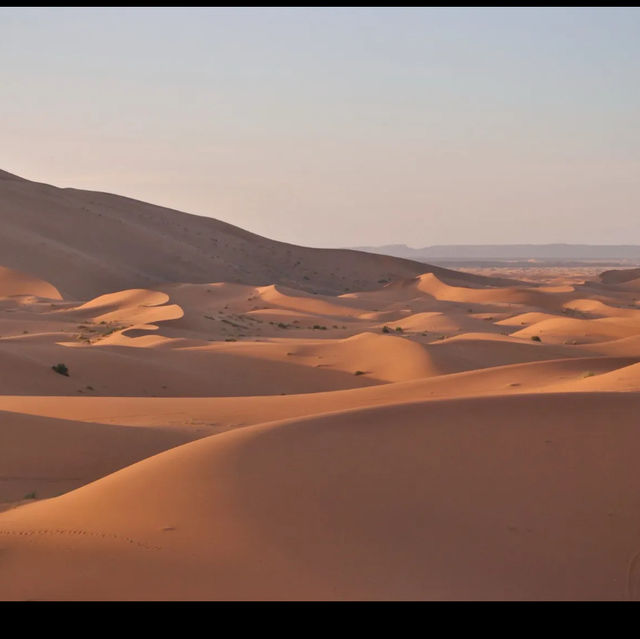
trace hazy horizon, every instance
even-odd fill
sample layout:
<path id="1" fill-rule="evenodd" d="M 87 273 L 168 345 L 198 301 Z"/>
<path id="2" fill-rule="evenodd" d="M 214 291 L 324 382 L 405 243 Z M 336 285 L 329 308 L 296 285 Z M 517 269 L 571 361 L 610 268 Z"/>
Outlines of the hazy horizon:
<path id="1" fill-rule="evenodd" d="M 491 244 L 640 244 L 637 215 L 640 198 L 640 131 L 636 125 L 640 96 L 637 75 L 640 64 L 640 8 L 613 8 L 5 8 L 0 10 L 2 140 L 0 168 L 28 179 L 60 186 L 106 191 L 221 220 L 274 239 L 309 246 L 341 247 L 404 244 L 412 247 Z"/>

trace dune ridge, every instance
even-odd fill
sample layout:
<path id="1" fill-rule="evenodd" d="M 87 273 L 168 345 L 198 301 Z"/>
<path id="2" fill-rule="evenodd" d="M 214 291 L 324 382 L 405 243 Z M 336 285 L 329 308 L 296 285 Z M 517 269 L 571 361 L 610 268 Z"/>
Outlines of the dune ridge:
<path id="1" fill-rule="evenodd" d="M 296 246 L 261 237 L 222 221 L 181 212 L 112 194 L 57 187 L 31 181 L 3 172 L 0 178 L 0 218 L 3 228 L 0 244 L 3 265 L 22 270 L 51 281 L 65 297 L 81 299 L 135 287 L 149 288 L 165 282 L 203 283 L 217 281 L 235 282 L 267 287 L 275 283 L 317 292 L 333 294 L 377 287 L 379 282 L 412 276 L 430 270 L 454 281 L 485 281 L 482 277 L 427 265 L 409 260 L 345 249 L 315 249 Z"/>

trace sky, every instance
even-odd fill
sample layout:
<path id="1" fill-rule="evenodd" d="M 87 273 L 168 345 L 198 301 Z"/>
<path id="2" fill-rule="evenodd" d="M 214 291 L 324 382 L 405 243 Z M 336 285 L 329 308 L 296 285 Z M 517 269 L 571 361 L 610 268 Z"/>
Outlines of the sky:
<path id="1" fill-rule="evenodd" d="M 555 243 L 640 244 L 640 8 L 387 8 L 0 8 L 0 169 L 49 184 L 111 192 L 222 220 L 274 239 L 310 246 L 340 247 L 401 243 L 416 247 L 438 244 Z"/>

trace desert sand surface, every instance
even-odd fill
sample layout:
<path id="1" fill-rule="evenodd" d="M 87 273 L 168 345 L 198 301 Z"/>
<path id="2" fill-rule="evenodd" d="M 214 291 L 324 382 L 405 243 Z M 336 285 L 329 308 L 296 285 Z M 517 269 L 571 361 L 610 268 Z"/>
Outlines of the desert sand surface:
<path id="1" fill-rule="evenodd" d="M 56 188 L 0 173 L 0 327 L 0 600 L 391 600 L 630 600 L 640 599 L 640 504 L 636 481 L 640 442 L 640 278 L 636 272 L 597 273 L 559 268 L 467 273 L 359 251 L 308 249 L 275 242 L 219 222 L 108 194 Z"/>

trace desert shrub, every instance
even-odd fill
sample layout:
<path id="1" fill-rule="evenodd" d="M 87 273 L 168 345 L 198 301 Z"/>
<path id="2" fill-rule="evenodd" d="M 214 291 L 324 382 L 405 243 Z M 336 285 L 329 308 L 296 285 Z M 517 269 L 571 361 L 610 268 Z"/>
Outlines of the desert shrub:
<path id="1" fill-rule="evenodd" d="M 59 363 L 57 364 L 52 366 L 52 369 L 56 372 L 60 374 L 65 376 L 69 376 L 69 374 L 68 367 L 63 363 Z"/>
<path id="2" fill-rule="evenodd" d="M 359 375 L 364 375 L 365 373 L 364 371 L 358 370 L 356 371 L 355 371 L 354 375 L 358 376 Z"/>
<path id="3" fill-rule="evenodd" d="M 535 335 L 531 337 L 531 339 L 532 341 L 541 342 L 541 338 L 539 336 Z"/>
<path id="4" fill-rule="evenodd" d="M 401 327 L 396 327 L 395 331 L 401 333 L 403 332 L 403 328 Z"/>
<path id="5" fill-rule="evenodd" d="M 385 333 L 390 333 L 391 331 L 392 330 L 388 328 L 390 327 L 385 326 L 382 328 L 382 332 Z"/>

